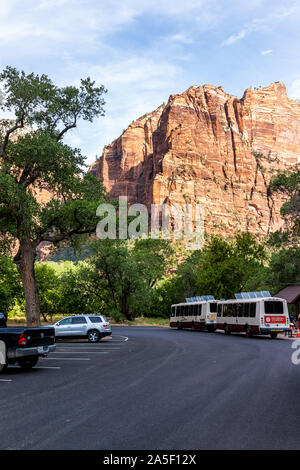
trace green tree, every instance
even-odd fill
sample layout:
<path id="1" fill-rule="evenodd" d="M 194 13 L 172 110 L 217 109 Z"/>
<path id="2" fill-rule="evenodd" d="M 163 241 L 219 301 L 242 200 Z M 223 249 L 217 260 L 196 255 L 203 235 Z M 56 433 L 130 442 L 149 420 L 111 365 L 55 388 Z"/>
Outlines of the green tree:
<path id="1" fill-rule="evenodd" d="M 101 290 L 98 295 L 98 290 L 91 290 L 91 268 L 84 262 L 80 262 L 75 265 L 73 262 L 66 262 L 64 265 L 64 269 L 60 277 L 59 295 L 60 299 L 58 306 L 59 312 L 65 314 L 85 313 L 86 314 L 100 312 L 102 305 Z"/>
<path id="2" fill-rule="evenodd" d="M 261 271 L 265 257 L 265 250 L 263 244 L 257 242 L 252 234 L 247 233 L 243 234 L 238 234 L 234 239 L 226 239 L 220 236 L 214 236 L 208 237 L 202 250 L 194 251 L 183 263 L 179 265 L 176 275 L 161 288 L 165 299 L 169 299 L 171 303 L 183 302 L 186 297 L 192 297 L 200 295 L 213 295 L 217 298 L 232 298 L 236 292 L 245 291 L 249 277 L 254 277 Z M 169 311 L 170 305 L 165 309 Z"/>
<path id="3" fill-rule="evenodd" d="M 60 278 L 55 267 L 54 263 L 51 264 L 43 262 L 44 263 L 36 263 L 35 268 L 35 276 L 37 284 L 40 304 L 40 311 L 42 315 L 44 320 L 47 321 L 47 317 L 48 313 L 51 316 L 56 313 L 59 313 L 58 308 L 60 301 Z"/>
<path id="4" fill-rule="evenodd" d="M 300 284 L 300 250 L 299 246 L 291 246 L 287 248 L 282 248 L 271 253 L 268 263 L 262 270 L 260 274 L 249 279 L 248 285 L 251 290 L 255 289 L 258 290 L 270 290 L 271 294 L 275 294 L 289 285 Z"/>
<path id="5" fill-rule="evenodd" d="M 298 166 L 297 167 L 278 174 L 272 178 L 270 185 L 270 190 L 273 192 L 278 192 L 286 196 L 287 200 L 281 208 L 281 213 L 286 222 L 286 233 L 278 232 L 272 237 L 272 241 L 279 241 L 294 242 L 298 243 L 300 235 L 300 170 Z"/>
<path id="6" fill-rule="evenodd" d="M 40 305 L 34 269 L 37 247 L 41 242 L 58 243 L 68 240 L 75 244 L 81 244 L 84 238 L 94 231 L 97 223 L 96 208 L 104 197 L 104 189 L 97 179 L 90 174 L 84 174 L 84 159 L 79 149 L 74 149 L 63 143 L 63 139 L 69 130 L 75 128 L 80 118 L 91 122 L 95 117 L 104 115 L 102 94 L 106 91 L 103 86 L 97 87 L 89 78 L 81 80 L 80 88 L 69 86 L 62 88 L 56 87 L 46 75 L 25 74 L 7 66 L 0 75 L 5 94 L 1 107 L 5 111 L 14 112 L 15 122 L 3 121 L 0 130 L 0 231 L 3 249 L 13 242 L 17 241 L 18 250 L 14 260 L 21 276 L 25 295 L 27 323 L 32 326 L 40 325 Z M 35 189 L 46 187 L 52 194 L 51 202 L 42 205 L 36 198 Z"/>
<path id="7" fill-rule="evenodd" d="M 93 253 L 87 260 L 90 267 L 90 272 L 86 271 L 85 280 L 86 289 L 101 300 L 106 313 L 110 315 L 113 313 L 116 317 L 122 317 L 130 321 L 137 315 L 146 315 L 150 313 L 151 295 L 159 280 L 166 274 L 172 263 L 173 251 L 168 240 L 137 239 L 137 240 L 108 240 L 94 241 L 90 246 Z"/>
<path id="8" fill-rule="evenodd" d="M 0 255 L 0 311 L 5 313 L 7 315 L 10 307 L 12 306 L 15 299 L 22 299 L 22 293 L 21 278 L 11 257 L 3 256 Z"/>

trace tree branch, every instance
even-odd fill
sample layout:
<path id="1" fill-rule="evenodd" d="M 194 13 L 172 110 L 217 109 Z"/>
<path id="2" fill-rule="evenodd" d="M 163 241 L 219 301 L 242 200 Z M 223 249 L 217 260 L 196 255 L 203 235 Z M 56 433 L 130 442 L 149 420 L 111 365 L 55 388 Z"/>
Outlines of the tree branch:
<path id="1" fill-rule="evenodd" d="M 73 123 L 65 127 L 58 135 L 56 141 L 57 139 L 57 142 L 62 138 L 65 133 L 71 129 L 76 127 L 77 123 L 76 125 L 76 118 L 75 118 Z"/>
<path id="2" fill-rule="evenodd" d="M 23 128 L 24 128 L 24 116 L 20 117 L 22 118 L 17 119 L 15 125 L 7 131 L 5 135 L 3 144 L 0 147 L 0 157 L 1 155 L 6 162 L 8 159 L 7 155 L 5 151 L 7 144 L 8 144 L 10 135 L 18 129 Z"/>

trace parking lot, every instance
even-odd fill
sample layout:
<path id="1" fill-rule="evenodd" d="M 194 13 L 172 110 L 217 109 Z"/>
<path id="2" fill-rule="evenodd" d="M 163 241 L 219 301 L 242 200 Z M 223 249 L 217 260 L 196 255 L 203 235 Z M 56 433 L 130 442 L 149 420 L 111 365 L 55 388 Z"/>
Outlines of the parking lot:
<path id="1" fill-rule="evenodd" d="M 119 352 L 127 343 L 129 337 L 120 336 L 106 337 L 99 342 L 94 344 L 89 343 L 87 339 L 65 340 L 58 340 L 56 344 L 56 351 L 50 354 L 46 358 L 41 357 L 37 365 L 31 371 L 24 371 L 17 365 L 13 366 L 9 366 L 6 372 L 0 376 L 0 382 L 8 384 L 17 381 L 22 377 L 22 379 L 27 378 L 37 371 L 60 371 L 65 369 L 72 370 L 72 364 L 78 368 L 78 364 L 87 365 L 98 363 L 100 358 L 106 358 Z"/>

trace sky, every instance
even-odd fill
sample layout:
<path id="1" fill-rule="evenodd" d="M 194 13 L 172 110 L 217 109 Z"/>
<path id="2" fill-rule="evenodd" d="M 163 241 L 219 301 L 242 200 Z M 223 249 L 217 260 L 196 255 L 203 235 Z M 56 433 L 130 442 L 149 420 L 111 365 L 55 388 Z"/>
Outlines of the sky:
<path id="1" fill-rule="evenodd" d="M 105 117 L 101 117 L 92 123 L 80 121 L 77 128 L 68 135 L 66 143 L 80 148 L 90 164 L 102 154 L 104 145 L 109 144 L 123 132 L 133 120 L 167 102 L 170 94 L 181 93 L 193 85 L 211 84 L 223 87 L 226 92 L 242 97 L 244 90 L 249 87 L 266 86 L 275 81 L 285 82 L 290 98 L 300 99 L 300 0 L 96 0 L 0 0 L 0 71 L 8 64 L 28 73 L 47 74 L 57 86 L 79 85 L 80 79 L 89 76 L 98 84 L 102 84 L 109 90 L 105 97 Z"/>

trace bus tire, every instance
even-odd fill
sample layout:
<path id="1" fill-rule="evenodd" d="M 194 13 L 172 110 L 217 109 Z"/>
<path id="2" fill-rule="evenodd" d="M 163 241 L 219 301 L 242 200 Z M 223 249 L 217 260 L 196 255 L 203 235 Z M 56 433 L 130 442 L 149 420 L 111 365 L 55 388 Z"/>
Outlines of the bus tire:
<path id="1" fill-rule="evenodd" d="M 276 339 L 277 337 L 277 332 L 271 332 L 270 335 L 272 339 Z"/>
<path id="2" fill-rule="evenodd" d="M 249 338 L 253 336 L 253 335 L 252 331 L 251 326 L 247 325 L 246 328 L 246 336 Z"/>
<path id="3" fill-rule="evenodd" d="M 224 330 L 226 335 L 230 335 L 231 333 L 231 332 L 228 325 L 227 324 L 224 326 Z"/>

